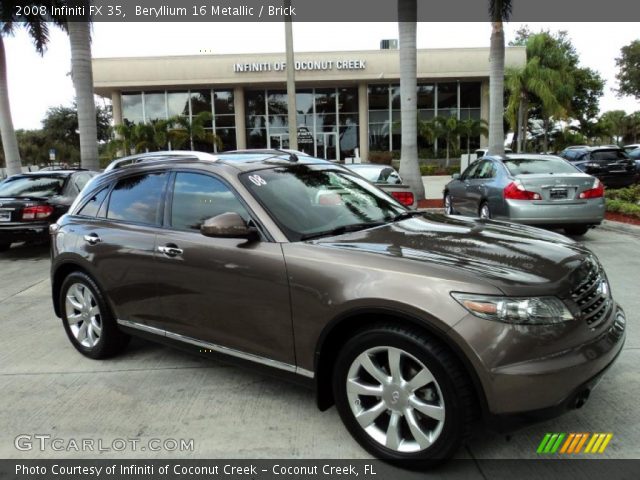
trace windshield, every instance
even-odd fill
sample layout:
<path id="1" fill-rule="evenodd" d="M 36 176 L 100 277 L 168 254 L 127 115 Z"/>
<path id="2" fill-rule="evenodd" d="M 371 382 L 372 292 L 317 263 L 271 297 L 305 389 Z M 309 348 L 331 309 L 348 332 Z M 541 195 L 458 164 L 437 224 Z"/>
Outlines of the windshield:
<path id="1" fill-rule="evenodd" d="M 512 158 L 503 160 L 503 163 L 512 176 L 534 174 L 561 174 L 580 173 L 576 168 L 562 159 L 557 158 L 524 159 Z"/>
<path id="2" fill-rule="evenodd" d="M 59 177 L 50 175 L 44 176 L 31 175 L 27 176 L 22 176 L 12 177 L 0 184 L 0 197 L 32 197 L 45 198 L 60 194 L 64 185 L 65 177 Z"/>
<path id="3" fill-rule="evenodd" d="M 297 241 L 318 236 L 335 234 L 381 224 L 393 220 L 397 215 L 409 211 L 383 192 L 351 173 L 334 167 L 322 165 L 293 165 L 243 174 L 239 177 L 243 183 L 265 208 L 291 241 Z"/>

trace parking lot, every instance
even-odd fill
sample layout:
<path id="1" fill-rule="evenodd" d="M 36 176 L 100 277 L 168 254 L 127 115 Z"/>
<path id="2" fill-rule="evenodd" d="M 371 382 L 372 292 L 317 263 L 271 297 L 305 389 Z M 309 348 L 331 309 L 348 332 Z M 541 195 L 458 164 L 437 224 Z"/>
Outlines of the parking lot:
<path id="1" fill-rule="evenodd" d="M 15 448 L 14 441 L 19 434 L 45 434 L 66 440 L 87 438 L 102 439 L 109 446 L 114 439 L 138 438 L 144 444 L 147 439 L 193 439 L 193 448 L 188 451 L 126 450 L 117 454 L 117 458 L 323 458 L 344 459 L 369 458 L 343 428 L 335 408 L 323 413 L 317 410 L 313 393 L 303 388 L 248 370 L 197 357 L 142 340 L 134 340 L 124 355 L 108 361 L 94 361 L 82 356 L 73 349 L 52 309 L 50 295 L 48 246 L 16 246 L 7 253 L 0 254 L 0 388 L 2 394 L 0 417 L 0 458 L 114 458 L 114 452 L 41 451 L 37 448 L 23 452 Z M 614 295 L 627 312 L 628 334 L 623 353 L 581 410 L 571 412 L 561 418 L 521 430 L 511 435 L 478 434 L 459 457 L 481 459 L 504 458 L 537 458 L 535 450 L 546 432 L 611 432 L 614 436 L 604 455 L 609 458 L 640 458 L 637 447 L 640 442 L 640 418 L 637 414 L 637 404 L 640 397 L 640 327 L 640 296 L 637 289 L 640 276 L 640 237 L 601 229 L 586 234 L 584 241 L 599 257 L 606 268 Z"/>

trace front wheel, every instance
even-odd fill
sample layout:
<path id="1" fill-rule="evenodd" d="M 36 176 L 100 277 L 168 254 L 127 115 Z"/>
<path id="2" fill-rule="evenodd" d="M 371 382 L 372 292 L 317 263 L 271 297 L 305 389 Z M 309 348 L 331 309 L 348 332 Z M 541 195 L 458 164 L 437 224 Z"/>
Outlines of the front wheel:
<path id="1" fill-rule="evenodd" d="M 60 298 L 63 324 L 68 337 L 75 348 L 85 356 L 95 359 L 107 358 L 120 352 L 128 344 L 129 336 L 120 331 L 103 295 L 99 288 L 92 278 L 81 272 L 74 272 L 67 277 L 62 284 Z"/>
<path id="2" fill-rule="evenodd" d="M 467 438 L 473 416 L 474 402 L 470 384 L 457 361 L 450 352 L 437 342 L 420 332 L 387 325 L 381 325 L 360 332 L 347 342 L 339 354 L 334 371 L 334 396 L 337 408 L 346 427 L 359 444 L 374 456 L 410 468 L 421 468 L 433 466 L 452 456 Z"/>
<path id="3" fill-rule="evenodd" d="M 479 217 L 482 219 L 491 219 L 492 214 L 489 206 L 487 202 L 483 202 L 480 207 L 479 210 Z"/>

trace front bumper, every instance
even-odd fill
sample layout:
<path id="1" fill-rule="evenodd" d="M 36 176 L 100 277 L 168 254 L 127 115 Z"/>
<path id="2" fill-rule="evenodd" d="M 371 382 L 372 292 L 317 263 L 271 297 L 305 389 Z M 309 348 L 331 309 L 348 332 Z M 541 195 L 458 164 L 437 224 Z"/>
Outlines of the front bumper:
<path id="1" fill-rule="evenodd" d="M 507 215 L 507 219 L 512 222 L 536 225 L 543 225 L 600 224 L 604 218 L 605 212 L 605 202 L 603 197 L 598 199 L 580 200 L 569 203 L 544 203 L 535 201 L 515 200 L 506 200 Z"/>
<path id="2" fill-rule="evenodd" d="M 560 325 L 535 326 L 531 325 L 514 325 L 480 319 L 469 314 L 448 333 L 458 343 L 471 362 L 482 388 L 486 402 L 485 419 L 491 424 L 517 424 L 551 417 L 578 406 L 604 371 L 609 368 L 621 351 L 626 337 L 626 322 L 623 310 L 614 303 L 607 320 L 595 329 L 591 329 L 584 321 L 577 320 Z"/>
<path id="3" fill-rule="evenodd" d="M 28 224 L 20 223 L 0 224 L 0 243 L 10 243 L 37 240 L 46 240 L 49 235 L 49 222 L 38 222 Z"/>

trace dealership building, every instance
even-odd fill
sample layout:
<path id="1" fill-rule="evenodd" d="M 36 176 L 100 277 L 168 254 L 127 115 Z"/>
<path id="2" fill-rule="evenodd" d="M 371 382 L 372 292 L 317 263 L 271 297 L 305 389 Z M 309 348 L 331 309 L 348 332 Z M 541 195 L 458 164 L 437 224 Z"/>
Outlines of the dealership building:
<path id="1" fill-rule="evenodd" d="M 210 112 L 214 118 L 204 126 L 218 136 L 225 150 L 252 148 L 287 148 L 289 132 L 287 108 L 285 53 L 261 54 L 207 55 L 161 57 L 101 58 L 93 60 L 95 93 L 112 100 L 115 124 L 149 122 L 179 115 L 193 119 L 202 111 Z M 400 124 L 399 52 L 393 49 L 366 51 L 295 53 L 297 126 L 299 149 L 318 157 L 338 160 L 354 156 L 356 147 L 365 160 L 371 151 L 395 151 L 400 149 Z M 419 117 L 425 120 L 438 116 L 455 116 L 460 119 L 488 119 L 489 71 L 489 48 L 457 48 L 453 49 L 420 49 L 417 53 L 417 97 Z M 525 66 L 526 54 L 524 47 L 507 47 L 505 68 Z M 195 149 L 216 152 L 219 146 L 195 139 Z M 477 138 L 472 140 L 476 147 L 486 143 L 486 139 Z"/>

